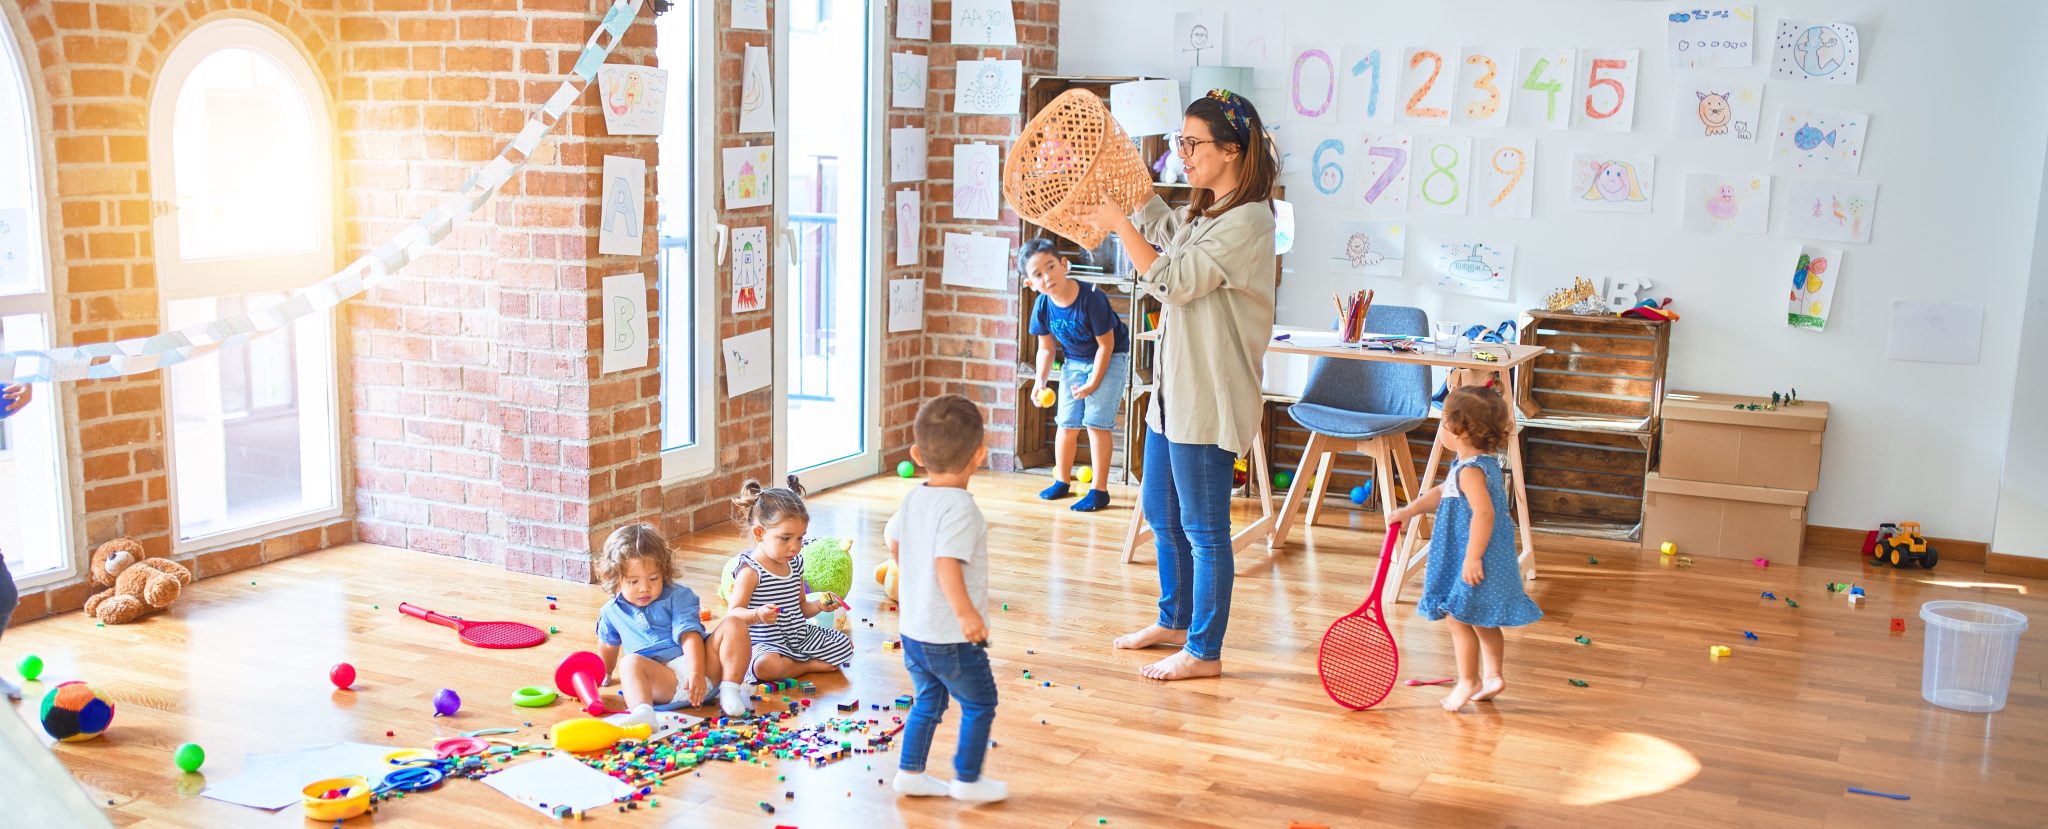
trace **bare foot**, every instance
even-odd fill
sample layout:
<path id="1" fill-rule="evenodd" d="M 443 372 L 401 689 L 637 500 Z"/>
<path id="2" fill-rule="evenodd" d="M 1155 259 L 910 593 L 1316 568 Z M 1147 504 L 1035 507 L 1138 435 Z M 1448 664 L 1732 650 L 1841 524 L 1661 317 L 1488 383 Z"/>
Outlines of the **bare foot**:
<path id="1" fill-rule="evenodd" d="M 1474 684 L 1461 680 L 1452 689 L 1451 693 L 1441 701 L 1441 705 L 1445 710 L 1453 713 L 1457 712 L 1468 702 L 1472 700 L 1474 693 L 1478 690 Z"/>
<path id="2" fill-rule="evenodd" d="M 1471 701 L 1476 702 L 1488 701 L 1499 695 L 1505 688 L 1504 677 L 1496 676 L 1484 679 L 1479 692 L 1471 696 Z"/>
<path id="3" fill-rule="evenodd" d="M 1209 661 L 1197 659 L 1183 650 L 1139 670 L 1145 677 L 1157 680 L 1168 681 L 1221 676 L 1221 660 Z"/>
<path id="4" fill-rule="evenodd" d="M 1186 644 L 1187 638 L 1187 631 L 1169 629 L 1153 624 L 1141 630 L 1118 637 L 1113 641 L 1113 646 L 1118 649 L 1144 649 L 1166 645 L 1178 647 Z"/>

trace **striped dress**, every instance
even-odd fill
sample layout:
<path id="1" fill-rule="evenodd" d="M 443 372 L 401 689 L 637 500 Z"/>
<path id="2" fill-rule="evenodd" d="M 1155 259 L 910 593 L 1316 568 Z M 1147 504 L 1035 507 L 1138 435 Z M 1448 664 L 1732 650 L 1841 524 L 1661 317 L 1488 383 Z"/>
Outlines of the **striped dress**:
<path id="1" fill-rule="evenodd" d="M 775 653 L 799 660 L 819 660 L 834 664 L 845 664 L 853 655 L 854 647 L 848 634 L 811 624 L 802 612 L 804 594 L 804 560 L 800 554 L 791 560 L 789 576 L 778 576 L 767 570 L 750 554 L 741 554 L 741 561 L 756 572 L 759 582 L 750 596 L 749 609 L 774 604 L 782 610 L 773 624 L 757 623 L 750 625 L 753 655 L 757 660 L 763 653 Z"/>

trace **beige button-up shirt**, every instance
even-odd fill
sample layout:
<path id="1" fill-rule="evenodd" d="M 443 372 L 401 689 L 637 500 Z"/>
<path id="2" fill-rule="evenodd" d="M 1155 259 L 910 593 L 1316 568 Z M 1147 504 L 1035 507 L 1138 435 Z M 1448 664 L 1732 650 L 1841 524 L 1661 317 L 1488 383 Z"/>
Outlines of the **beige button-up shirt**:
<path id="1" fill-rule="evenodd" d="M 1264 407 L 1261 386 L 1263 362 L 1274 324 L 1276 258 L 1274 216 L 1269 202 L 1242 204 L 1215 218 L 1189 217 L 1185 211 L 1174 211 L 1155 195 L 1133 218 L 1144 237 L 1165 249 L 1162 256 L 1139 279 L 1140 287 L 1163 303 L 1155 372 L 1157 391 L 1146 424 L 1176 444 L 1212 444 L 1241 455 L 1248 450 L 1261 427 Z"/>

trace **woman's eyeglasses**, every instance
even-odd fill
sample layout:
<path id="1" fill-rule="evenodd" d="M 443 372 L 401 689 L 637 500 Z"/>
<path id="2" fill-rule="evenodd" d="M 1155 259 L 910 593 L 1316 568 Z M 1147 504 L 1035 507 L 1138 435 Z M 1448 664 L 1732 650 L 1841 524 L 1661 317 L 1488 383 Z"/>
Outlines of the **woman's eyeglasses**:
<path id="1" fill-rule="evenodd" d="M 1198 147 L 1205 144 L 1213 144 L 1218 142 L 1212 139 L 1201 139 L 1182 136 L 1177 139 L 1177 143 L 1180 154 L 1184 156 L 1190 155 Z"/>

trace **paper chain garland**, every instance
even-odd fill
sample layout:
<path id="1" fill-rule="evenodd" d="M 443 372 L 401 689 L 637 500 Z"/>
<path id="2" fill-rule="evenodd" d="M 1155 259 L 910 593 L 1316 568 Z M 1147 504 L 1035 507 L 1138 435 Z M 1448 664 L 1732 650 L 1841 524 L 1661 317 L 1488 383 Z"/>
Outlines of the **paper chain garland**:
<path id="1" fill-rule="evenodd" d="M 275 331 L 317 311 L 326 311 L 380 284 L 408 264 L 429 252 L 451 232 L 455 224 L 468 218 L 531 160 L 534 150 L 589 85 L 599 69 L 638 16 L 643 0 L 614 0 L 600 24 L 587 41 L 567 78 L 498 155 L 466 180 L 463 187 L 398 234 L 329 277 L 292 293 L 287 300 L 258 312 L 245 313 L 148 337 L 57 349 L 0 352 L 0 382 L 34 383 L 131 376 L 169 367 L 221 349 L 235 347 Z M 17 367 L 24 362 L 41 363 L 33 373 L 17 374 Z"/>

